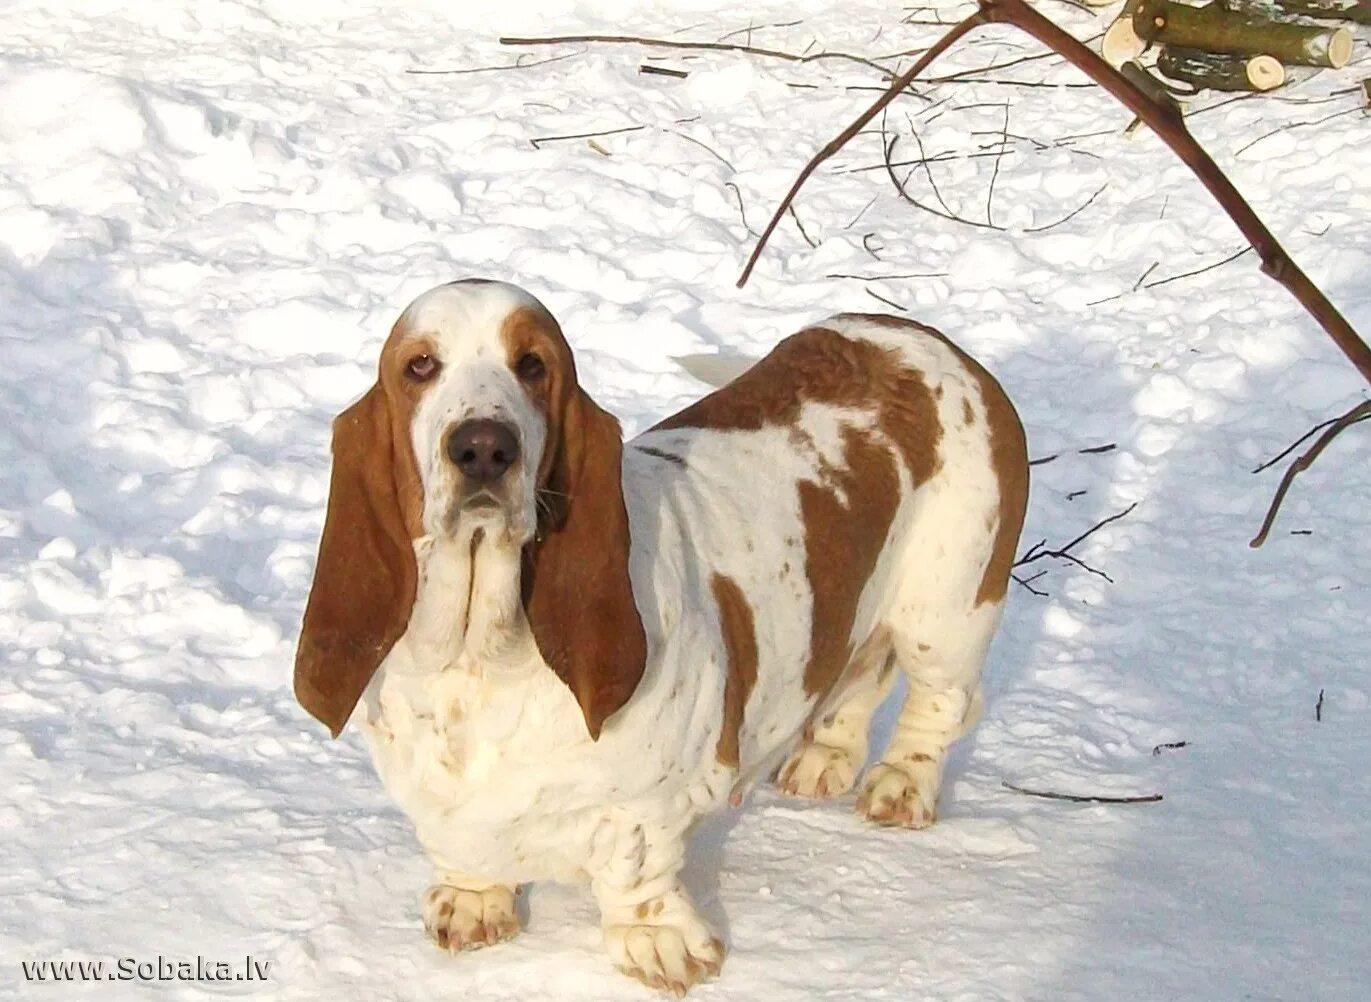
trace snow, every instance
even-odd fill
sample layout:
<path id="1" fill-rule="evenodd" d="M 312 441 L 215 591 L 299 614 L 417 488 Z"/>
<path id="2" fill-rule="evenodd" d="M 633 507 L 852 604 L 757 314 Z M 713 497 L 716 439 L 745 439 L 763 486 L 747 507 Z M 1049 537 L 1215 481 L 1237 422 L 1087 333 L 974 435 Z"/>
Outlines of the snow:
<path id="1" fill-rule="evenodd" d="M 499 47 L 500 33 L 630 33 L 885 55 L 929 44 L 938 28 L 903 24 L 889 3 L 752 3 L 561 0 L 549 4 L 244 0 L 175 4 L 22 0 L 8 6 L 0 78 L 0 554 L 0 756 L 7 781 L 0 802 L 0 995 L 16 998 L 223 998 L 215 985 L 26 985 L 21 959 L 269 959 L 271 982 L 226 990 L 276 999 L 644 999 L 647 991 L 610 970 L 584 889 L 534 886 L 524 935 L 487 953 L 448 958 L 424 941 L 416 908 L 427 870 L 405 822 L 379 788 L 357 735 L 334 743 L 293 704 L 289 671 L 326 497 L 328 420 L 370 383 L 376 351 L 398 308 L 429 286 L 465 274 L 507 278 L 542 296 L 569 331 L 586 385 L 635 432 L 703 391 L 672 359 L 717 351 L 757 355 L 802 323 L 841 309 L 884 310 L 869 289 L 946 331 L 993 368 L 1018 404 L 1039 457 L 1024 544 L 1060 544 L 1136 501 L 1137 508 L 1072 551 L 1112 580 L 1066 562 L 1040 561 L 1042 598 L 1016 587 L 988 672 L 988 718 L 957 753 L 938 826 L 916 834 L 860 826 L 847 803 L 791 802 L 764 788 L 699 830 L 688 882 L 732 946 L 722 979 L 697 989 L 698 999 L 1363 999 L 1371 974 L 1370 685 L 1365 677 L 1371 441 L 1352 429 L 1297 483 L 1267 547 L 1247 548 L 1280 472 L 1248 472 L 1310 426 L 1365 396 L 1366 388 L 1289 295 L 1259 274 L 1252 256 L 1159 286 L 1238 251 L 1242 239 L 1195 181 L 1146 131 L 1120 139 L 1127 115 L 1052 59 L 975 77 L 1053 82 L 1050 88 L 955 82 L 895 105 L 896 159 L 917 156 L 910 120 L 935 162 L 908 181 L 914 198 L 984 223 L 996 143 L 1009 132 L 988 213 L 1000 230 L 949 223 L 898 199 L 879 164 L 880 137 L 866 133 L 813 178 L 795 207 L 814 248 L 790 220 L 780 227 L 747 289 L 732 284 L 757 231 L 803 162 L 871 98 L 872 70 L 836 59 L 797 64 L 727 53 L 664 53 L 626 46 Z M 1369 61 L 1364 31 L 1351 66 L 1257 101 L 1201 101 L 1191 127 L 1353 325 L 1371 331 L 1371 145 L 1353 87 Z M 1029 40 L 992 28 L 936 65 L 943 75 L 1033 54 Z M 1018 796 L 1001 782 L 1070 793 L 1165 795 L 1152 805 L 1072 804 Z M 1042 9 L 1084 38 L 1105 22 L 1064 3 Z M 521 59 L 526 67 L 446 76 L 407 71 L 500 66 Z M 594 141 L 530 139 L 635 127 Z M 689 78 L 639 75 L 649 58 Z"/>

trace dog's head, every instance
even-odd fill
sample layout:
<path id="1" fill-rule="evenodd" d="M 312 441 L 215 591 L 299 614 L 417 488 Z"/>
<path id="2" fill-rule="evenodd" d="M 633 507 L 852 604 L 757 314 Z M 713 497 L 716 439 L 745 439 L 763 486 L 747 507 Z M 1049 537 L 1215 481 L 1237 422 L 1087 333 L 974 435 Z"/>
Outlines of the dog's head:
<path id="1" fill-rule="evenodd" d="M 580 388 L 571 351 L 555 319 L 534 296 L 504 283 L 470 280 L 433 288 L 405 308 L 381 350 L 375 386 L 334 421 L 333 468 L 327 515 L 296 661 L 295 690 L 300 703 L 337 736 L 380 663 L 405 631 L 418 589 L 417 540 L 450 539 L 471 547 L 510 547 L 523 552 L 521 590 L 528 624 L 544 659 L 573 690 L 593 737 L 609 715 L 626 701 L 642 674 L 646 645 L 628 577 L 628 524 L 621 484 L 620 426 Z"/>

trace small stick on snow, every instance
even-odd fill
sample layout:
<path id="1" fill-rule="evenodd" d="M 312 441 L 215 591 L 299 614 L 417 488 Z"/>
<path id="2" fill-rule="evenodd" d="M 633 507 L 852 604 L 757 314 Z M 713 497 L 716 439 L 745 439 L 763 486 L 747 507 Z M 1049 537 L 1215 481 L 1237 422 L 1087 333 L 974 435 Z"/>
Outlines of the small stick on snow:
<path id="1" fill-rule="evenodd" d="M 530 138 L 530 141 L 535 148 L 541 149 L 541 144 L 546 143 L 579 139 L 587 139 L 638 131 L 645 129 L 644 125 L 633 126 L 580 134 L 546 136 Z"/>
<path id="2" fill-rule="evenodd" d="M 1322 712 L 1325 694 L 1324 689 L 1320 688 L 1315 709 L 1315 716 L 1316 722 L 1321 722 L 1322 718 Z"/>
<path id="3" fill-rule="evenodd" d="M 868 275 L 856 273 L 828 273 L 825 277 L 831 279 L 853 279 L 865 281 L 881 281 L 907 279 L 918 279 L 948 277 L 948 272 L 931 272 L 929 273 L 899 273 L 883 275 Z"/>
<path id="4" fill-rule="evenodd" d="M 1033 233 L 1044 232 L 1067 222 L 1092 204 L 1096 199 L 1108 186 L 1108 181 L 1099 188 L 1081 205 L 1057 221 L 1043 226 L 1025 228 L 1024 233 Z"/>
<path id="5" fill-rule="evenodd" d="M 1154 746 L 1151 753 L 1154 756 L 1160 756 L 1164 750 L 1170 750 L 1181 749 L 1187 747 L 1189 742 L 1185 740 L 1180 741 L 1161 743 Z"/>
<path id="6" fill-rule="evenodd" d="M 1198 269 L 1152 281 L 1143 286 L 1148 289 L 1199 275 L 1223 266 L 1233 261 L 1251 251 L 1252 247 L 1248 246 L 1220 260 Z"/>
<path id="7" fill-rule="evenodd" d="M 812 239 L 806 230 L 801 221 L 793 206 L 789 206 L 788 210 L 796 226 L 806 243 L 812 248 L 818 248 L 818 243 Z"/>
<path id="8" fill-rule="evenodd" d="M 887 305 L 902 312 L 908 312 L 906 308 L 891 300 L 877 293 L 869 287 L 865 287 L 864 291 L 869 295 Z"/>
<path id="9" fill-rule="evenodd" d="M 1082 455 L 1092 455 L 1108 453 L 1117 448 L 1117 443 L 1109 443 L 1101 445 L 1077 449 L 1076 453 Z M 1029 466 L 1045 464 L 1059 458 L 1060 454 L 1051 454 L 1047 456 L 1029 460 Z"/>
<path id="10" fill-rule="evenodd" d="M 640 64 L 638 73 L 648 75 L 657 75 L 670 77 L 678 79 L 684 79 L 690 76 L 688 72 L 665 67 L 658 67 L 646 64 Z"/>
<path id="11" fill-rule="evenodd" d="M 731 181 L 726 181 L 723 185 L 733 191 L 736 197 L 739 211 L 742 222 L 747 232 L 752 236 L 756 236 L 756 231 L 753 230 L 747 220 L 741 192 L 737 184 Z"/>
<path id="12" fill-rule="evenodd" d="M 1153 794 L 1133 796 L 1077 795 L 1037 790 L 1021 787 L 1004 780 L 1001 785 L 1007 789 L 1027 796 L 1078 803 L 1128 804 L 1161 802 L 1164 797 L 1160 794 Z"/>

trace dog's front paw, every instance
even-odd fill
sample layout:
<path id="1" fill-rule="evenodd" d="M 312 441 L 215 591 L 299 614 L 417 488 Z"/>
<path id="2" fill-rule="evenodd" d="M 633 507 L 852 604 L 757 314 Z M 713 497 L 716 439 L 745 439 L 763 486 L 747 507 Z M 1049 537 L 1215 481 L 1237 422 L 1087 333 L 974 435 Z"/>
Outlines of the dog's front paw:
<path id="1" fill-rule="evenodd" d="M 605 942 L 611 958 L 619 970 L 651 988 L 681 997 L 694 985 L 719 973 L 725 953 L 723 944 L 710 927 L 692 911 L 688 914 L 659 900 L 637 906 L 634 923 L 610 925 L 605 928 Z"/>
<path id="2" fill-rule="evenodd" d="M 493 885 L 480 890 L 468 890 L 440 883 L 429 888 L 421 902 L 425 928 L 440 948 L 454 952 L 485 947 L 510 938 L 521 930 L 515 907 L 515 893 L 509 886 Z"/>
<path id="3" fill-rule="evenodd" d="M 857 813 L 880 825 L 918 829 L 926 828 L 937 820 L 936 805 L 939 781 L 937 766 L 929 756 L 923 756 L 921 760 L 912 762 L 909 769 L 883 762 L 872 767 L 865 776 L 856 806 Z"/>

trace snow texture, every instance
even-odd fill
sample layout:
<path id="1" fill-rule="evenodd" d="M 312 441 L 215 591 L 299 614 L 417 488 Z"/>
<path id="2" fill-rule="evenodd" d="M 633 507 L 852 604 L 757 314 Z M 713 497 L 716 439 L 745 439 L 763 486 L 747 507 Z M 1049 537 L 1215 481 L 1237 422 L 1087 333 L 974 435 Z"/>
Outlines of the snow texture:
<path id="1" fill-rule="evenodd" d="M 424 939 L 416 906 L 428 872 L 404 819 L 381 791 L 356 734 L 333 743 L 294 703 L 288 683 L 327 487 L 330 417 L 369 386 L 380 342 L 400 306 L 432 284 L 473 274 L 521 283 L 550 304 L 578 352 L 583 382 L 634 433 L 704 391 L 672 358 L 720 351 L 757 355 L 802 324 L 840 309 L 886 310 L 867 289 L 935 325 L 985 360 L 1018 402 L 1037 458 L 1025 543 L 1058 545 L 1136 501 L 1138 507 L 1072 552 L 1102 574 L 1052 559 L 1022 568 L 1045 598 L 1016 586 L 988 670 L 988 717 L 958 749 L 937 825 L 924 833 L 878 830 L 858 823 L 850 803 L 796 802 L 765 787 L 697 831 L 689 881 L 732 953 L 707 999 L 955 1000 L 1363 999 L 1371 982 L 1371 684 L 1366 677 L 1371 437 L 1349 431 L 1298 481 L 1270 544 L 1248 549 L 1280 470 L 1249 471 L 1315 422 L 1342 411 L 1367 389 L 1290 297 L 1256 269 L 1252 254 L 1196 276 L 1146 284 L 1206 267 L 1242 248 L 1242 239 L 1188 172 L 1145 131 L 1121 138 L 1127 115 L 1055 58 L 981 71 L 1040 50 L 1008 29 L 985 30 L 934 71 L 974 71 L 893 106 L 896 160 L 917 157 L 911 122 L 948 209 L 987 228 L 932 216 L 899 200 L 879 164 L 881 138 L 873 130 L 814 177 L 751 283 L 733 287 L 752 238 L 807 157 L 871 98 L 872 68 L 835 58 L 799 64 L 735 53 L 664 52 L 623 45 L 507 49 L 500 33 L 641 33 L 876 56 L 927 46 L 941 29 L 901 21 L 898 4 L 688 1 L 119 3 L 115 0 L 20 0 L 7 6 L 0 54 L 0 996 L 54 998 L 585 999 L 649 998 L 646 990 L 611 970 L 587 891 L 538 885 L 527 894 L 527 931 L 506 946 L 449 958 Z M 1366 117 L 1348 91 L 1367 72 L 1363 31 L 1351 67 L 1311 76 L 1267 99 L 1201 100 L 1191 126 L 1276 233 L 1362 331 L 1371 329 L 1371 168 Z M 24 983 L 19 961 L 39 959 L 253 957 L 273 963 L 268 985 L 78 985 Z M 1070 793 L 1164 794 L 1163 802 L 1121 806 L 1030 799 L 1001 782 Z M 1069 4 L 1044 2 L 1079 37 L 1106 22 Z M 942 211 L 925 172 L 910 177 L 911 193 Z M 915 9 L 912 20 L 960 17 L 963 6 Z M 689 71 L 686 79 L 638 73 L 644 62 Z M 419 76 L 410 70 L 520 68 Z M 586 140 L 539 137 L 634 129 Z"/>

